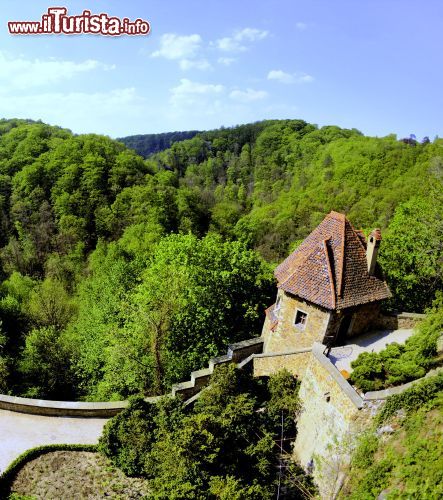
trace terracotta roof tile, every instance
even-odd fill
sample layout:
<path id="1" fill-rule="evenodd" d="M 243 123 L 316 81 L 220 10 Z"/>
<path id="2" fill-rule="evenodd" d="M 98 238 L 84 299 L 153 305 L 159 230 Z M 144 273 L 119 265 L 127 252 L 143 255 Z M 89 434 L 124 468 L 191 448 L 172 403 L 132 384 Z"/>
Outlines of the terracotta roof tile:
<path id="1" fill-rule="evenodd" d="M 390 292 L 380 273 L 379 268 L 373 276 L 368 275 L 366 256 L 366 242 L 363 234 L 356 231 L 344 215 L 336 212 L 330 212 L 322 222 L 303 242 L 295 251 L 276 268 L 275 275 L 278 281 L 278 286 L 287 292 L 331 310 L 345 308 L 385 299 L 391 296 Z M 378 230 L 377 239 L 381 239 L 381 234 Z"/>

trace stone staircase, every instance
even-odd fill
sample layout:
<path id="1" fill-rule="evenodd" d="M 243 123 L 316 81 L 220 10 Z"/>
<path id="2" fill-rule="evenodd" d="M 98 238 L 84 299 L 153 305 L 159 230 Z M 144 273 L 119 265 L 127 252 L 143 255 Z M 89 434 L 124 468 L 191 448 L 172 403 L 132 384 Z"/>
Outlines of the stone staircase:
<path id="1" fill-rule="evenodd" d="M 208 368 L 192 371 L 190 380 L 173 385 L 172 390 L 172 396 L 178 395 L 189 401 L 200 392 L 203 388 L 207 386 L 216 366 L 228 363 L 236 363 L 242 368 L 252 359 L 254 354 L 259 354 L 263 352 L 263 337 L 256 337 L 232 344 L 228 346 L 227 354 L 210 359 Z"/>
<path id="2" fill-rule="evenodd" d="M 34 415 L 62 417 L 109 418 L 116 415 L 128 406 L 128 401 L 100 402 L 85 402 L 49 401 L 5 395 L 0 394 L 0 410 L 31 414 Z M 174 385 L 169 395 L 173 397 L 179 395 L 189 404 L 197 398 L 199 394 L 208 384 L 216 366 L 231 362 L 236 363 L 238 367 L 242 368 L 253 359 L 254 355 L 263 352 L 263 338 L 257 337 L 229 345 L 226 355 L 221 356 L 210 359 L 208 368 L 192 371 L 190 380 Z M 148 402 L 155 403 L 162 396 L 155 396 L 144 399 Z"/>

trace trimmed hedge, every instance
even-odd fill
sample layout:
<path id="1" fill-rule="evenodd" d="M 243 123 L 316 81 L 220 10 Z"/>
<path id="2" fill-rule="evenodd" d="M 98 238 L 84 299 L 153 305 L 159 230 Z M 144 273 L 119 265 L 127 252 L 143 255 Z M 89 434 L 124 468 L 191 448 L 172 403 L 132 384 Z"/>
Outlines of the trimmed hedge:
<path id="1" fill-rule="evenodd" d="M 97 452 L 97 445 L 65 444 L 51 444 L 37 447 L 27 450 L 14 460 L 0 476 L 0 498 L 8 498 L 13 480 L 20 469 L 28 462 L 44 454 L 56 451 L 82 451 Z"/>

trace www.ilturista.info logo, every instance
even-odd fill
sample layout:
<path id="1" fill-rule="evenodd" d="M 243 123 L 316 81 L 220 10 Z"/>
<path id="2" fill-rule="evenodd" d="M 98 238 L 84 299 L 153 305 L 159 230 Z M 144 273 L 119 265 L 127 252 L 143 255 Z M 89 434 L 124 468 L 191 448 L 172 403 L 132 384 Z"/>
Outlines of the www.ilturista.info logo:
<path id="1" fill-rule="evenodd" d="M 81 15 L 75 16 L 67 16 L 67 8 L 63 7 L 49 7 L 46 14 L 42 15 L 41 21 L 8 21 L 9 33 L 15 35 L 35 35 L 58 34 L 74 35 L 79 34 L 95 34 L 109 36 L 136 35 L 147 35 L 150 31 L 150 25 L 148 21 L 141 19 L 137 19 L 131 22 L 128 18 L 124 18 L 112 17 L 105 13 L 93 14 L 88 10 L 84 10 Z"/>

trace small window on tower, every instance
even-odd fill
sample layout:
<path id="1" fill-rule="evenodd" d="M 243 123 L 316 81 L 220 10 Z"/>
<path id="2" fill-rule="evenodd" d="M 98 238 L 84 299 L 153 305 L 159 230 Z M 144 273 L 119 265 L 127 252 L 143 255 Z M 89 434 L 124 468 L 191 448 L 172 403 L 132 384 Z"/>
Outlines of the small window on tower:
<path id="1" fill-rule="evenodd" d="M 281 298 L 280 294 L 277 298 L 275 305 L 275 310 L 279 310 L 279 309 L 281 305 Z"/>
<path id="2" fill-rule="evenodd" d="M 304 329 L 306 325 L 307 319 L 308 314 L 300 310 L 297 310 L 296 313 L 294 322 L 295 326 L 301 330 L 305 330 Z"/>

